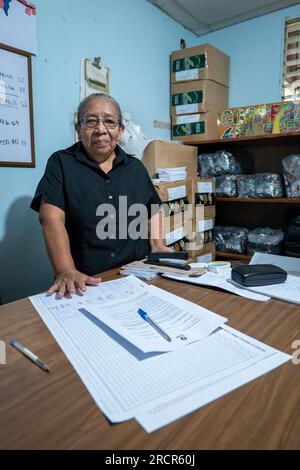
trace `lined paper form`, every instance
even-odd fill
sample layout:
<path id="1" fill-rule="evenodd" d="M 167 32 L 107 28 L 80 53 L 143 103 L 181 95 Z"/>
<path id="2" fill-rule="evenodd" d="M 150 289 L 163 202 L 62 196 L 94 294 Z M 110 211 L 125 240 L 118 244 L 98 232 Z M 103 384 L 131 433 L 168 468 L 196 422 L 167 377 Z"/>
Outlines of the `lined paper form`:
<path id="1" fill-rule="evenodd" d="M 89 313 L 88 308 L 96 299 L 105 303 L 107 299 L 117 298 L 121 291 L 127 296 L 137 291 L 146 292 L 144 283 L 133 276 L 119 280 L 103 283 L 95 287 L 89 287 L 85 295 L 59 300 L 43 295 L 32 296 L 30 300 L 73 366 L 98 406 L 113 423 L 136 417 L 149 432 L 181 416 L 205 403 L 203 396 L 208 393 L 210 398 L 219 396 L 269 370 L 281 362 L 289 361 L 289 356 L 278 351 L 236 331 L 223 326 L 210 336 L 174 351 L 166 353 L 144 353 L 104 323 Z M 263 367 L 265 359 L 274 357 L 274 361 Z"/>
<path id="2" fill-rule="evenodd" d="M 171 351 L 183 347 L 196 340 L 203 339 L 227 321 L 227 319 L 193 303 L 153 286 L 147 286 L 141 293 L 124 297 L 119 301 L 93 304 L 86 306 L 86 310 L 129 341 L 145 353 L 157 351 Z M 151 325 L 141 318 L 137 311 L 141 308 L 171 337 L 171 342 L 167 342 Z"/>
<path id="3" fill-rule="evenodd" d="M 225 325 L 216 333 L 201 342 L 197 343 L 197 353 L 199 358 L 197 383 L 190 382 L 181 392 L 175 391 L 167 396 L 165 400 L 157 400 L 137 414 L 136 418 L 147 432 L 151 432 L 205 405 L 279 366 L 290 360 L 291 356 L 274 349 Z"/>

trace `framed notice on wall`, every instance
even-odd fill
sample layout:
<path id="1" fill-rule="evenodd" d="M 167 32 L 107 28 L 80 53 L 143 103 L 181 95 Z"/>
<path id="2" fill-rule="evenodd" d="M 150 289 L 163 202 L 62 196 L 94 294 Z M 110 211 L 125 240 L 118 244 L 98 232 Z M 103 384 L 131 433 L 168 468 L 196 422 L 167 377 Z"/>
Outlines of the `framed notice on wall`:
<path id="1" fill-rule="evenodd" d="M 1 44 L 0 45 L 0 166 L 10 166 L 35 167 L 34 139 L 32 93 L 31 56 L 29 53 Z"/>

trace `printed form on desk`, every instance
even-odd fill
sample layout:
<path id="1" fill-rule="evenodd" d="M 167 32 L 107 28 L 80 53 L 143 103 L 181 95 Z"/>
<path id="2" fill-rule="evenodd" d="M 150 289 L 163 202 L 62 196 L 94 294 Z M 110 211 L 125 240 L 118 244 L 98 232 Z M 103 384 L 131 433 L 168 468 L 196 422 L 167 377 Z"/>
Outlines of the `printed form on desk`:
<path id="1" fill-rule="evenodd" d="M 120 300 L 103 303 L 92 304 L 85 307 L 88 312 L 107 325 L 117 333 L 137 347 L 144 353 L 170 351 L 183 347 L 187 344 L 206 337 L 227 321 L 227 319 L 189 301 L 154 286 L 144 284 L 145 288 L 140 290 L 135 294 L 125 296 Z M 142 319 L 138 313 L 140 308 L 147 313 L 156 324 L 166 332 L 171 339 L 170 343 L 166 341 L 148 322 Z"/>
<path id="2" fill-rule="evenodd" d="M 127 278 L 102 283 L 97 286 L 89 287 L 85 294 L 59 300 L 44 294 L 31 297 L 31 302 L 71 363 L 102 412 L 113 422 L 118 422 L 133 418 L 137 419 L 147 432 L 151 432 L 219 397 L 290 360 L 290 356 L 281 352 L 224 325 L 224 318 L 211 313 L 214 321 L 218 319 L 220 326 L 211 334 L 201 339 L 169 352 L 157 352 L 145 353 L 90 312 L 91 305 L 100 304 L 104 307 L 112 302 L 116 307 L 118 298 L 137 298 L 140 294 L 148 296 L 149 286 L 133 276 Z M 177 308 L 181 309 L 185 301 L 181 298 Z M 163 293 L 162 300 L 168 303 L 168 298 Z M 185 310 L 189 311 L 189 301 Z"/>

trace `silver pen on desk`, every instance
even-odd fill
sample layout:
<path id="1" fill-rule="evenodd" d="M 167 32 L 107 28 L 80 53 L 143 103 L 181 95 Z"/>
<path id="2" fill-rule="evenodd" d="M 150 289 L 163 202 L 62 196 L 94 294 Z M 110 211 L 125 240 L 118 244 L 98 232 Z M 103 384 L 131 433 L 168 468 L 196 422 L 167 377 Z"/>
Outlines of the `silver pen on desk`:
<path id="1" fill-rule="evenodd" d="M 41 359 L 28 349 L 23 346 L 17 341 L 14 339 L 10 341 L 10 344 L 18 350 L 25 356 L 28 358 L 45 371 L 50 372 L 50 370 L 49 368 Z"/>
<path id="2" fill-rule="evenodd" d="M 172 341 L 170 336 L 155 322 L 149 316 L 144 310 L 140 309 L 138 309 L 138 311 L 139 315 L 153 327 L 164 339 L 170 342 Z"/>

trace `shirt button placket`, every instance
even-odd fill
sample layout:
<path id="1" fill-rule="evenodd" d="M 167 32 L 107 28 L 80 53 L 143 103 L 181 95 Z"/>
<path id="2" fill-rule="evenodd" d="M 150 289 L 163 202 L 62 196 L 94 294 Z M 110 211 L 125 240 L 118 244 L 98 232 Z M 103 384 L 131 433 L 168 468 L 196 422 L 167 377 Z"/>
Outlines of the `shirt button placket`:
<path id="1" fill-rule="evenodd" d="M 114 251 L 110 254 L 111 258 L 115 258 L 116 254 L 117 245 L 117 241 L 115 239 L 115 247 L 115 251 Z M 113 195 L 111 194 L 112 190 L 112 188 L 109 189 L 108 199 L 112 202 L 113 198 Z M 106 183 L 108 187 L 111 183 L 111 181 L 110 179 L 106 179 Z M 109 217 L 112 219 L 115 217 L 112 215 Z"/>

